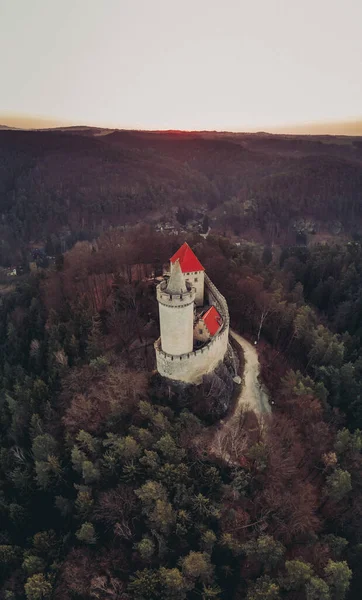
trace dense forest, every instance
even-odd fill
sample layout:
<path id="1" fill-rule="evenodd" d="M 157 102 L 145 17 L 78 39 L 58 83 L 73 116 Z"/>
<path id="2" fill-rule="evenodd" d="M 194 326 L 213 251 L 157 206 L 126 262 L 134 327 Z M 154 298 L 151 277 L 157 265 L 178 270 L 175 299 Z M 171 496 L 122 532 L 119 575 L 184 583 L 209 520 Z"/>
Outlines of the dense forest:
<path id="1" fill-rule="evenodd" d="M 189 218 L 203 210 L 213 231 L 271 243 L 284 244 L 307 241 L 308 236 L 341 234 L 358 237 L 361 233 L 362 217 L 360 200 L 362 191 L 362 138 L 297 136 L 282 136 L 263 134 L 250 134 L 114 131 L 91 128 L 69 128 L 65 130 L 33 131 L 0 130 L 0 137 L 0 265 L 8 266 L 20 258 L 30 241 L 43 242 L 50 238 L 49 248 L 56 252 L 65 238 L 92 239 L 112 226 L 149 222 L 171 221 L 177 228 L 187 224 L 185 208 Z M 67 243 L 63 251 L 71 247 Z"/>
<path id="2" fill-rule="evenodd" d="M 192 235 L 187 238 L 209 275 L 227 299 L 233 328 L 258 343 L 263 378 L 274 402 L 272 416 L 261 424 L 247 409 L 241 414 L 237 439 L 224 440 L 231 458 L 227 463 L 210 452 L 210 441 L 218 424 L 211 417 L 217 401 L 205 385 L 186 389 L 168 385 L 156 374 L 152 343 L 158 335 L 157 305 L 151 272 L 157 272 L 184 240 L 144 226 L 126 231 L 115 228 L 102 234 L 96 243 L 79 242 L 52 267 L 22 276 L 14 290 L 2 295 L 0 310 L 0 436 L 0 509 L 1 513 L 0 552 L 1 597 L 10 600 L 70 599 L 148 600 L 165 599 L 328 600 L 359 599 L 361 586 L 362 532 L 362 381 L 362 245 L 357 241 L 302 246 L 290 245 L 283 249 L 246 242 L 237 246 L 221 235 Z"/>

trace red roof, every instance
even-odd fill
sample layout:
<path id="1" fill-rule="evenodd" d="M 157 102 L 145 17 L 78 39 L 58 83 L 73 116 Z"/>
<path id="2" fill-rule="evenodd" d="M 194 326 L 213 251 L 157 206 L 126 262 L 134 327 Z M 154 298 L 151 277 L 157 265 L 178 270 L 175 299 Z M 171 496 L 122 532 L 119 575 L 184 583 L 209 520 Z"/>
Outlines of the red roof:
<path id="1" fill-rule="evenodd" d="M 202 271 L 204 271 L 204 268 L 188 244 L 185 242 L 174 255 L 170 259 L 171 263 L 174 263 L 178 258 L 180 263 L 181 269 L 183 273 Z"/>
<path id="2" fill-rule="evenodd" d="M 211 336 L 215 335 L 220 328 L 222 324 L 222 318 L 217 310 L 213 305 L 201 317 L 205 324 Z"/>

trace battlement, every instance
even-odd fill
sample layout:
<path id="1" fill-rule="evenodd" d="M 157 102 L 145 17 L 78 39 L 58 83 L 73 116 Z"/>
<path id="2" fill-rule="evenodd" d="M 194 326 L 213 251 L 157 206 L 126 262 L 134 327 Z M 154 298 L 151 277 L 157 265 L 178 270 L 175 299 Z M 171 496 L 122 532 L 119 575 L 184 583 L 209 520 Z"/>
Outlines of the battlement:
<path id="1" fill-rule="evenodd" d="M 168 307 L 174 308 L 187 306 L 189 304 L 193 303 L 195 299 L 196 289 L 190 286 L 187 287 L 186 291 L 179 294 L 172 292 L 171 294 L 167 289 L 167 281 L 163 281 L 156 287 L 156 293 L 158 302 Z"/>

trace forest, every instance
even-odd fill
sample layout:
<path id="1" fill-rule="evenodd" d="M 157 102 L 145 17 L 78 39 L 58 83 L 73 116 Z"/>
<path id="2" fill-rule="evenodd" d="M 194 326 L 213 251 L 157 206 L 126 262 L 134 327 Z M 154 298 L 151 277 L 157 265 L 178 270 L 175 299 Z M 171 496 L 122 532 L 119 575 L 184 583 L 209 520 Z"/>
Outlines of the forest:
<path id="1" fill-rule="evenodd" d="M 92 239 L 113 226 L 131 226 L 137 223 L 169 221 L 178 229 L 185 224 L 178 221 L 176 215 L 187 209 L 190 214 L 203 208 L 207 213 L 213 232 L 271 244 L 291 245 L 297 241 L 305 243 L 317 235 L 357 237 L 362 235 L 362 216 L 360 199 L 362 191 L 362 138 L 341 136 L 289 136 L 262 134 L 232 134 L 212 132 L 155 132 L 102 130 L 95 128 L 69 128 L 43 131 L 0 130 L 0 266 L 8 267 L 21 259 L 31 241 L 44 246 L 46 239 L 53 238 L 52 247 L 58 248 L 65 238 Z M 71 247 L 68 243 L 62 251 Z"/>
<path id="2" fill-rule="evenodd" d="M 203 385 L 185 390 L 168 384 L 156 374 L 152 342 L 158 337 L 158 317 L 152 273 L 158 272 L 184 239 L 143 226 L 125 231 L 117 228 L 104 232 L 94 243 L 79 242 L 52 266 L 21 277 L 14 290 L 0 297 L 0 440 L 0 568 L 1 596 L 7 600 L 73 599 L 136 600 L 176 599 L 265 600 L 356 600 L 360 598 L 362 546 L 362 383 L 362 244 L 358 241 L 334 241 L 328 244 L 276 246 L 244 242 L 237 246 L 221 235 L 189 235 L 188 240 L 212 280 L 227 299 L 233 328 L 258 344 L 263 378 L 274 404 L 271 417 L 262 424 L 245 409 L 240 418 L 238 439 L 225 440 L 232 460 L 225 462 L 211 453 L 209 441 L 217 425 L 214 400 Z"/>

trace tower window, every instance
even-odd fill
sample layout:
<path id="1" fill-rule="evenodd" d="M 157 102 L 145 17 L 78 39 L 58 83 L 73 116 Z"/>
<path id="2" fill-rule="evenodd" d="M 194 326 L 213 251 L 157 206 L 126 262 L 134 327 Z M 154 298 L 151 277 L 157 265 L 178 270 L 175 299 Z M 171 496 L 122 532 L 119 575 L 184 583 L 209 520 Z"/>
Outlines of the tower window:
<path id="1" fill-rule="evenodd" d="M 203 331 L 200 327 L 199 329 L 199 334 L 202 334 L 203 332 Z"/>
<path id="2" fill-rule="evenodd" d="M 195 282 L 198 282 L 198 278 L 196 276 L 194 279 Z"/>

